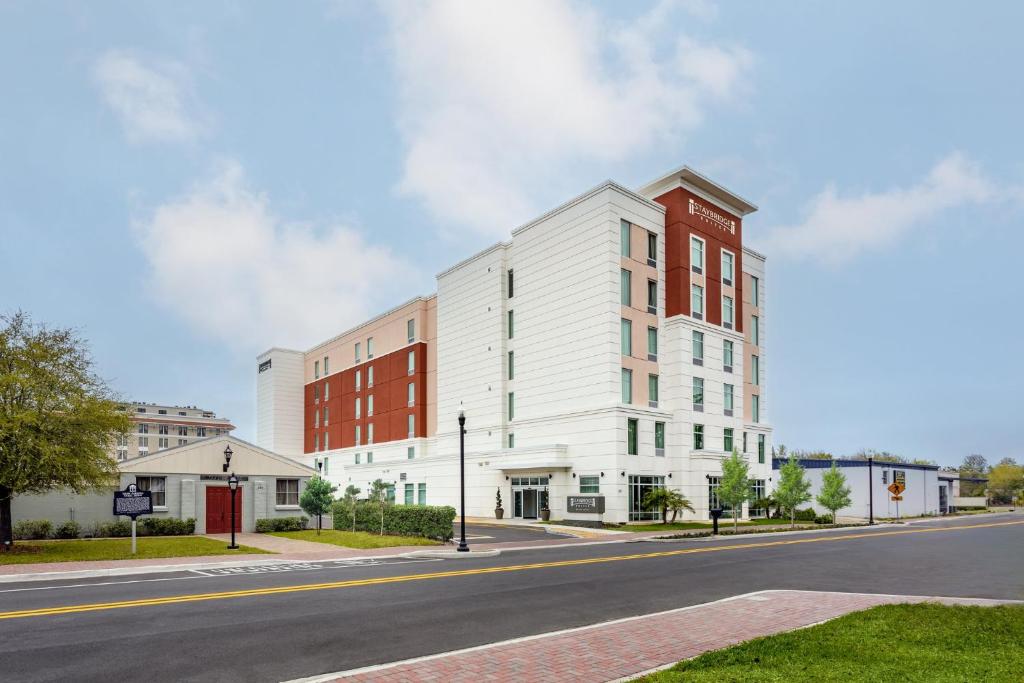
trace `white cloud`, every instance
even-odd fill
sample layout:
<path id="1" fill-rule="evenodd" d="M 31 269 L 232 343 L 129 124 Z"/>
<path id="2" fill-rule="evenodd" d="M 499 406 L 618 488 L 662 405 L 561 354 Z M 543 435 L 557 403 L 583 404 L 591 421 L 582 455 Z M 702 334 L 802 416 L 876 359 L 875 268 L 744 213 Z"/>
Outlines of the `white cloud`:
<path id="1" fill-rule="evenodd" d="M 407 148 L 400 191 L 423 200 L 437 219 L 498 237 L 537 211 L 530 198 L 541 196 L 572 169 L 595 163 L 620 162 L 651 150 L 656 143 L 673 139 L 698 127 L 710 107 L 736 93 L 753 60 L 745 48 L 697 41 L 680 33 L 680 26 L 713 16 L 713 7 L 705 2 L 662 2 L 637 19 L 620 24 L 589 8 L 564 0 L 529 0 L 513 3 L 444 1 L 426 4 L 386 4 L 400 95 L 400 127 Z"/>
<path id="2" fill-rule="evenodd" d="M 910 232 L 941 212 L 956 207 L 988 202 L 996 196 L 996 188 L 982 173 L 979 167 L 961 154 L 953 153 L 934 166 L 925 178 L 909 187 L 842 197 L 831 183 L 805 206 L 803 222 L 793 225 L 777 227 L 770 231 L 764 247 L 770 254 L 794 258 L 818 259 L 833 265 L 841 264 L 869 251 L 882 249 L 897 243 Z"/>
<path id="3" fill-rule="evenodd" d="M 148 59 L 123 51 L 112 50 L 101 56 L 94 65 L 93 77 L 105 101 L 120 121 L 129 140 L 133 142 L 154 141 L 189 141 L 200 135 L 205 127 L 204 118 L 193 94 L 188 69 L 179 62 Z"/>
<path id="4" fill-rule="evenodd" d="M 208 182 L 197 185 L 183 196 L 161 205 L 137 225 L 142 248 L 150 268 L 150 285 L 160 302 L 202 334 L 251 353 L 275 345 L 305 348 L 369 317 L 401 290 L 407 291 L 415 274 L 386 248 L 369 244 L 357 230 L 341 225 L 317 225 L 288 221 L 274 214 L 266 197 L 246 189 L 241 166 L 227 162 Z"/>

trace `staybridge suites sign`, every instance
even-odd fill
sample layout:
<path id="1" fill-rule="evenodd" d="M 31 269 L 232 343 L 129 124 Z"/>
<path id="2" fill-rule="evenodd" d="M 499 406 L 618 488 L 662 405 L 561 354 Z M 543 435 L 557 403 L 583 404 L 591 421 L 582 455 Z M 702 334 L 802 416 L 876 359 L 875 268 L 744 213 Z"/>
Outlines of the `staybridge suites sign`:
<path id="1" fill-rule="evenodd" d="M 689 201 L 689 214 L 696 216 L 704 221 L 729 232 L 734 236 L 736 231 L 736 221 L 690 198 Z"/>
<path id="2" fill-rule="evenodd" d="M 568 513 L 586 513 L 599 514 L 605 512 L 605 498 L 601 495 L 575 495 L 567 497 L 567 504 L 566 508 Z"/>

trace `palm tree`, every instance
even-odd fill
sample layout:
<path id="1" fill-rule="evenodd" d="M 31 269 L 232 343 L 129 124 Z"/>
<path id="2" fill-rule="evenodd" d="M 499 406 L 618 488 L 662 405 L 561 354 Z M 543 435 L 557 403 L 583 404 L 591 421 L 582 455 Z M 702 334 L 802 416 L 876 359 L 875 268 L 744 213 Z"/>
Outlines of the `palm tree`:
<path id="1" fill-rule="evenodd" d="M 672 510 L 672 517 L 671 522 L 675 522 L 678 513 L 682 510 L 695 511 L 690 501 L 677 491 L 671 490 L 664 488 L 654 488 L 647 492 L 642 501 L 645 508 L 660 508 L 663 524 L 669 523 L 667 511 Z"/>

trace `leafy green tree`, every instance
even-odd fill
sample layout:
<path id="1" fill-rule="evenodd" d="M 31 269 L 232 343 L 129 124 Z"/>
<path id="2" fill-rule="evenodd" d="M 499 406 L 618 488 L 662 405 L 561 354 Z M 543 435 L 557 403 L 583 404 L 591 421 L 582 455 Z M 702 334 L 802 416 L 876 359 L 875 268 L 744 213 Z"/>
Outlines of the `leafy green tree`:
<path id="1" fill-rule="evenodd" d="M 11 506 L 14 495 L 43 493 L 55 489 L 67 489 L 77 493 L 117 485 L 118 468 L 111 454 L 116 437 L 127 434 L 131 425 L 129 416 L 100 377 L 94 371 L 94 365 L 85 342 L 71 329 L 53 329 L 34 323 L 26 313 L 18 312 L 9 316 L 0 316 L 0 553 L 13 545 Z"/>
<path id="2" fill-rule="evenodd" d="M 993 503 L 1004 504 L 1009 504 L 1013 502 L 1021 489 L 1024 489 L 1024 466 L 1018 465 L 1013 458 L 1004 458 L 997 465 L 993 466 L 988 474 L 988 491 Z"/>
<path id="3" fill-rule="evenodd" d="M 384 529 L 385 513 L 389 503 L 388 492 L 389 488 L 387 483 L 380 479 L 372 481 L 369 496 L 370 501 L 378 507 L 380 515 L 380 534 L 382 537 Z"/>
<path id="4" fill-rule="evenodd" d="M 739 455 L 738 451 L 734 448 L 730 456 L 722 461 L 722 469 L 723 473 L 717 491 L 717 495 L 720 501 L 726 504 L 731 508 L 735 532 L 738 527 L 738 520 L 742 513 L 742 505 L 751 498 L 751 483 L 749 477 L 749 463 Z"/>
<path id="5" fill-rule="evenodd" d="M 982 479 L 987 478 L 990 469 L 986 459 L 983 455 L 977 454 L 971 454 L 965 458 L 958 471 L 959 475 L 962 479 Z M 981 496 L 985 494 L 985 482 L 960 481 L 960 491 L 961 495 L 966 497 Z"/>
<path id="6" fill-rule="evenodd" d="M 837 466 L 834 461 L 831 468 L 823 474 L 821 491 L 816 498 L 817 502 L 832 512 L 833 524 L 835 524 L 837 510 L 848 506 L 851 502 L 851 488 L 846 485 L 847 481 L 845 476 Z"/>
<path id="7" fill-rule="evenodd" d="M 329 481 L 315 474 L 306 485 L 299 502 L 301 508 L 309 515 L 317 517 L 317 535 L 320 535 L 322 524 L 322 515 L 330 511 L 333 500 L 333 493 L 338 489 L 331 485 Z"/>
<path id="8" fill-rule="evenodd" d="M 361 489 L 351 484 L 346 487 L 342 499 L 342 501 L 346 511 L 350 510 L 352 518 L 352 531 L 356 531 L 356 517 L 358 496 L 361 492 Z"/>
<path id="9" fill-rule="evenodd" d="M 671 522 L 675 522 L 677 516 L 681 510 L 695 511 L 690 501 L 677 491 L 664 488 L 653 488 L 646 493 L 642 502 L 646 510 L 654 508 L 660 509 L 663 523 L 668 523 L 668 511 L 672 512 Z"/>
<path id="10" fill-rule="evenodd" d="M 781 466 L 779 480 L 774 495 L 782 509 L 787 510 L 790 515 L 791 527 L 795 527 L 795 516 L 797 507 L 801 504 L 807 502 L 812 499 L 811 488 L 811 483 L 807 480 L 805 471 L 796 458 L 792 457 Z"/>

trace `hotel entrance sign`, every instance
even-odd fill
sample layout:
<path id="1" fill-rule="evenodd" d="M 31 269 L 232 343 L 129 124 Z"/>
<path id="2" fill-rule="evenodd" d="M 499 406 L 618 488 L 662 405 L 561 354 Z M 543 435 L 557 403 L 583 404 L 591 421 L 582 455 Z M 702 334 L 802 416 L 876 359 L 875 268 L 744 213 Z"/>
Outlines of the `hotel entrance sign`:
<path id="1" fill-rule="evenodd" d="M 605 498 L 601 495 L 578 495 L 567 497 L 566 511 L 572 513 L 583 513 L 600 514 L 605 512 Z"/>

